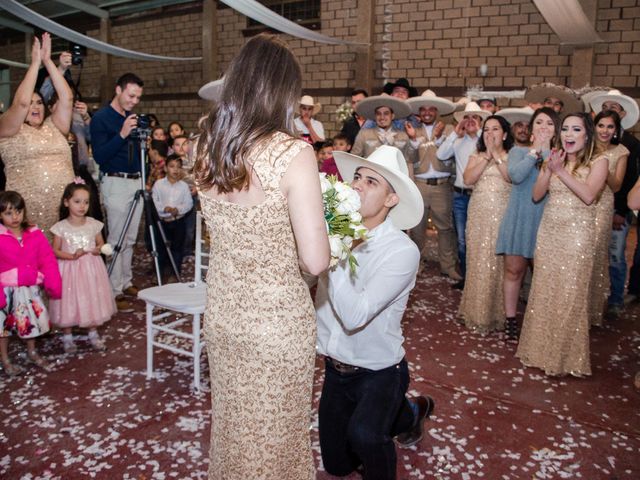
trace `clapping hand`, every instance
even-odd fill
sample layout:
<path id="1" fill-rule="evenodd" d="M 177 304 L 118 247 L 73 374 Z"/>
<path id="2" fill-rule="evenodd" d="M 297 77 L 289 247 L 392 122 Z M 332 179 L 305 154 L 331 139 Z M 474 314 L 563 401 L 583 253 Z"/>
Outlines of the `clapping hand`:
<path id="1" fill-rule="evenodd" d="M 49 33 L 45 32 L 42 36 L 42 44 L 40 52 L 41 60 L 43 63 L 51 61 L 51 38 Z"/>
<path id="2" fill-rule="evenodd" d="M 411 123 L 412 122 L 407 121 L 404 126 L 408 137 L 412 140 L 416 140 L 416 133 L 415 129 Z"/>
<path id="3" fill-rule="evenodd" d="M 556 173 L 564 168 L 564 163 L 566 156 L 566 152 L 560 148 L 559 150 L 554 148 L 551 153 L 547 166 L 552 173 Z"/>
<path id="4" fill-rule="evenodd" d="M 434 127 L 433 130 L 433 138 L 437 139 L 440 138 L 443 133 L 445 128 L 445 124 L 441 121 L 438 121 Z"/>
<path id="5" fill-rule="evenodd" d="M 40 40 L 36 37 L 34 36 L 31 54 L 31 64 L 34 64 L 39 66 L 41 63 L 41 45 Z"/>
<path id="6" fill-rule="evenodd" d="M 462 137 L 465 135 L 466 125 L 467 120 L 465 119 L 464 119 L 459 122 L 458 123 L 455 128 L 455 131 L 458 137 Z"/>
<path id="7" fill-rule="evenodd" d="M 544 149 L 548 149 L 550 147 L 551 141 L 553 134 L 553 132 L 547 130 L 539 131 L 537 135 L 531 135 L 531 140 L 532 146 L 536 151 L 540 152 Z"/>

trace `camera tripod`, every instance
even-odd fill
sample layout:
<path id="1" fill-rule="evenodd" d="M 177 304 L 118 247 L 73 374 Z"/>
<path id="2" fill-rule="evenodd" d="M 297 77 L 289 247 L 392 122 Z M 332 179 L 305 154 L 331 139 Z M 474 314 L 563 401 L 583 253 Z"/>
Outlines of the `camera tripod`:
<path id="1" fill-rule="evenodd" d="M 140 184 L 140 189 L 135 192 L 134 198 L 128 213 L 123 227 L 113 251 L 114 251 L 111 262 L 108 268 L 109 276 L 112 271 L 133 218 L 134 213 L 141 199 L 145 218 L 145 228 L 148 228 L 151 246 L 151 254 L 153 259 L 158 285 L 162 285 L 162 273 L 160 267 L 155 232 L 157 231 L 178 282 L 182 282 L 180 275 L 166 238 L 162 225 L 162 221 L 159 216 L 150 193 L 146 189 L 146 178 L 145 167 L 146 151 L 147 149 L 146 142 L 151 130 L 138 128 L 136 134 L 139 148 L 141 168 Z"/>

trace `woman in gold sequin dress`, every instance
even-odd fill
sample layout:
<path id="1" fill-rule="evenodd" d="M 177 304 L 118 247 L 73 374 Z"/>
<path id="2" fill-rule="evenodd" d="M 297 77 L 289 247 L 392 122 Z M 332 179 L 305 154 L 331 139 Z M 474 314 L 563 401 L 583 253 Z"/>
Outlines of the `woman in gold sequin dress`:
<path id="1" fill-rule="evenodd" d="M 603 313 L 610 287 L 608 270 L 609 244 L 611 237 L 612 222 L 614 211 L 614 193 L 620 189 L 625 174 L 629 150 L 618 142 L 622 135 L 622 129 L 619 115 L 613 111 L 601 111 L 594 120 L 596 131 L 596 157 L 601 155 L 607 158 L 609 171 L 606 184 L 601 197 L 596 206 L 596 255 L 589 296 L 589 312 L 591 325 L 602 326 Z"/>
<path id="2" fill-rule="evenodd" d="M 566 375 L 582 376 L 591 374 L 589 347 L 589 320 L 588 307 L 589 287 L 595 259 L 595 203 L 606 182 L 608 170 L 607 160 L 603 157 L 593 159 L 594 129 L 593 121 L 587 114 L 575 113 L 564 118 L 561 131 L 562 150 L 554 151 L 542 167 L 533 190 L 533 201 L 539 201 L 548 193 L 548 198 L 538 232 L 535 254 L 536 266 L 519 344 L 516 354 L 524 365 L 543 369 L 547 375 Z"/>
<path id="3" fill-rule="evenodd" d="M 329 262 L 329 247 L 324 218 L 321 192 L 314 153 L 309 145 L 292 137 L 292 114 L 301 92 L 301 71 L 293 54 L 275 37 L 261 35 L 249 40 L 228 68 L 218 101 L 205 124 L 195 169 L 204 216 L 211 235 L 211 266 L 207 278 L 207 305 L 203 321 L 211 376 L 212 418 L 209 476 L 213 480 L 313 480 L 315 473 L 310 442 L 311 407 L 316 335 L 315 311 L 308 289 L 301 275 L 301 269 L 315 275 L 326 269 Z"/>
<path id="4" fill-rule="evenodd" d="M 467 252 L 467 270 L 466 279 L 458 314 L 470 330 L 485 334 L 495 330 L 503 330 L 505 320 L 503 300 L 503 257 L 495 254 L 498 231 L 508 202 L 511 187 L 507 169 L 508 150 L 512 147 L 514 142 L 509 123 L 501 116 L 491 116 L 484 121 L 482 136 L 478 143 L 477 154 L 472 155 L 464 172 L 464 184 L 474 186 L 469 206 L 466 234 Z"/>
<path id="5" fill-rule="evenodd" d="M 4 161 L 7 180 L 6 189 L 17 191 L 24 197 L 32 221 L 51 238 L 49 228 L 58 221 L 57 200 L 61 197 L 65 187 L 74 178 L 71 151 L 66 139 L 71 124 L 73 95 L 66 81 L 51 59 L 51 40 L 48 33 L 43 33 L 42 46 L 36 37 L 32 48 L 31 63 L 23 80 L 16 91 L 11 107 L 0 118 L 0 155 Z M 44 65 L 51 79 L 58 97 L 58 101 L 49 116 L 45 118 L 45 106 L 41 95 L 34 91 L 40 65 Z"/>

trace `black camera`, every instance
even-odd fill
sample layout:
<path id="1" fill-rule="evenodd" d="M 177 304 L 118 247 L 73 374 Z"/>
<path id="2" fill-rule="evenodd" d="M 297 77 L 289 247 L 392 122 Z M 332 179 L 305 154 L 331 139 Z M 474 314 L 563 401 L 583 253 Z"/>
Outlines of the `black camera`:
<path id="1" fill-rule="evenodd" d="M 83 47 L 79 45 L 72 45 L 71 50 L 72 60 L 72 64 L 75 65 L 82 65 L 85 54 L 86 49 Z"/>
<path id="2" fill-rule="evenodd" d="M 151 120 L 148 114 L 137 114 L 137 127 L 131 131 L 131 137 L 139 139 L 145 139 L 149 137 L 151 133 Z"/>

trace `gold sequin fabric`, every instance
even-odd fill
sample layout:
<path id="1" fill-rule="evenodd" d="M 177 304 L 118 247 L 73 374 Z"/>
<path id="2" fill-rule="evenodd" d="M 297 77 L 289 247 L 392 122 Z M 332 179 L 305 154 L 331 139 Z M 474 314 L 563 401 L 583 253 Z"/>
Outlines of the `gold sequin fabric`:
<path id="1" fill-rule="evenodd" d="M 609 292 L 610 284 L 608 268 L 609 264 L 608 257 L 608 249 L 611 236 L 612 222 L 614 211 L 614 195 L 609 186 L 606 185 L 596 206 L 595 232 L 596 236 L 595 243 L 595 264 L 590 289 L 592 293 L 589 297 L 589 313 L 591 325 L 602 326 L 604 308 Z M 608 160 L 609 174 L 614 174 L 619 157 L 630 154 L 628 150 L 624 145 L 618 145 L 602 155 Z"/>
<path id="2" fill-rule="evenodd" d="M 58 209 L 65 186 L 73 180 L 74 175 L 70 148 L 65 137 L 52 122 L 49 116 L 38 129 L 24 123 L 17 134 L 8 138 L 0 139 L 0 155 L 4 161 L 7 179 L 6 190 L 14 190 L 21 194 L 25 200 L 29 220 L 36 225 L 51 239 L 50 229 L 58 220 Z"/>
<path id="3" fill-rule="evenodd" d="M 587 307 L 589 300 L 589 288 L 595 260 L 595 223 L 596 209 L 595 205 L 586 206 L 556 175 L 551 176 L 548 197 L 538 232 L 534 259 L 535 263 L 532 284 L 516 356 L 520 358 L 524 365 L 540 368 L 548 375 L 566 375 L 582 376 L 591 374 L 589 351 L 589 316 Z M 589 172 L 589 167 L 581 167 L 574 175 L 580 181 L 585 181 Z"/>
<path id="4" fill-rule="evenodd" d="M 201 195 L 202 209 L 211 237 L 211 266 L 207 278 L 207 305 L 203 321 L 211 376 L 212 416 L 209 480 L 307 480 L 316 479 L 310 444 L 311 407 L 316 335 L 315 310 L 307 287 L 301 276 L 287 202 L 279 187 L 279 183 L 294 156 L 309 145 L 277 132 L 254 156 L 253 166 L 265 193 L 265 200 L 257 206 L 246 207 Z"/>
<path id="5" fill-rule="evenodd" d="M 494 164 L 485 169 L 475 186 L 469 203 L 466 230 L 466 268 L 465 285 L 458 314 L 470 330 L 483 334 L 496 330 L 502 330 L 505 322 L 503 292 L 503 255 L 495 255 L 498 232 L 509 198 L 511 187 L 504 179 Z"/>

